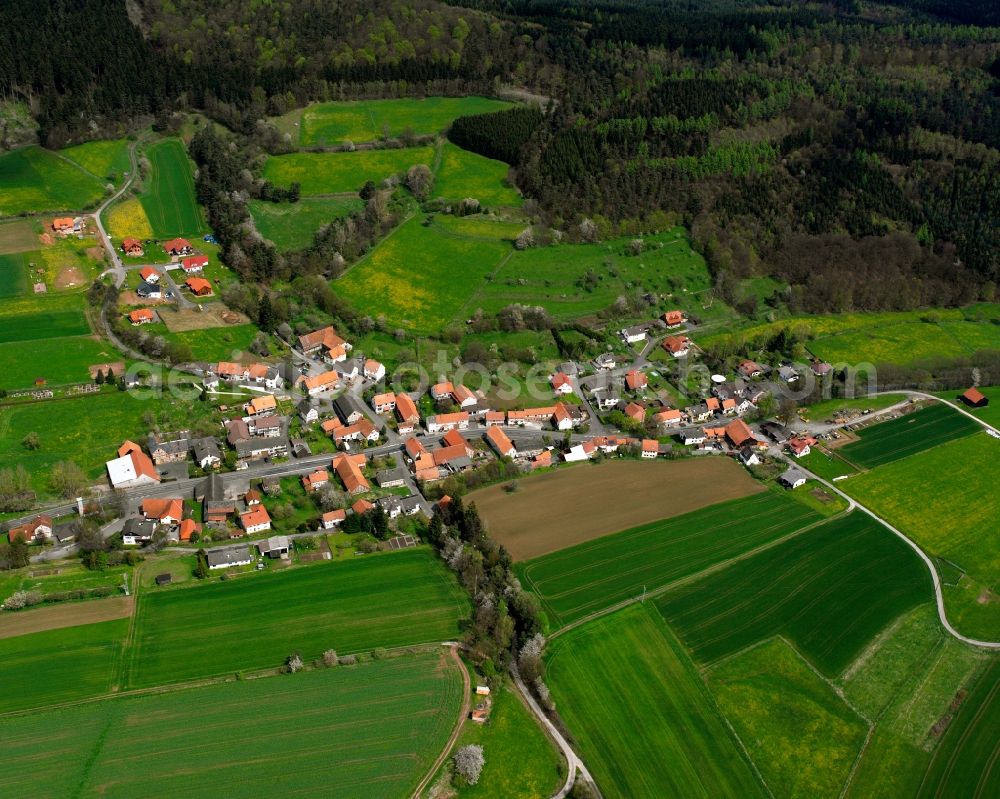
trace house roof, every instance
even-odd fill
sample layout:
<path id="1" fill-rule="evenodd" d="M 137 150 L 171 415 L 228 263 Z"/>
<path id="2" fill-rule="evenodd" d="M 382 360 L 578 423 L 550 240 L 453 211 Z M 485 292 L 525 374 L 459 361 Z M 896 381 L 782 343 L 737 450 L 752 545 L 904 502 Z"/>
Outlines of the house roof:
<path id="1" fill-rule="evenodd" d="M 645 408 L 640 404 L 633 402 L 629 402 L 626 406 L 624 410 L 625 415 L 635 420 L 640 421 L 645 418 Z"/>
<path id="2" fill-rule="evenodd" d="M 428 422 L 432 419 L 440 425 L 460 423 L 469 419 L 469 414 L 466 412 L 456 412 L 454 413 L 439 414 L 428 418 Z"/>
<path id="3" fill-rule="evenodd" d="M 681 411 L 676 409 L 667 409 L 654 414 L 653 419 L 655 422 L 659 423 L 681 419 L 682 415 Z"/>
<path id="4" fill-rule="evenodd" d="M 683 311 L 679 310 L 672 310 L 664 313 L 661 318 L 668 324 L 675 324 L 684 320 Z"/>
<path id="5" fill-rule="evenodd" d="M 515 447 L 506 433 L 499 427 L 494 426 L 487 429 L 486 433 L 486 437 L 489 442 L 500 454 L 506 456 L 513 450 L 517 452 Z"/>
<path id="6" fill-rule="evenodd" d="M 203 291 L 211 291 L 211 285 L 209 281 L 201 277 L 190 277 L 185 280 L 185 283 L 191 291 L 197 294 Z"/>
<path id="7" fill-rule="evenodd" d="M 302 381 L 307 390 L 310 391 L 335 385 L 339 382 L 339 374 L 335 371 L 328 371 L 319 375 L 302 378 Z"/>
<path id="8" fill-rule="evenodd" d="M 270 523 L 271 519 L 265 507 L 261 504 L 246 512 L 240 515 L 240 519 L 242 526 L 246 528 Z"/>
<path id="9" fill-rule="evenodd" d="M 151 459 L 134 444 L 134 449 L 114 460 L 106 462 L 112 484 L 116 486 L 122 483 L 144 476 L 156 482 L 160 482 L 160 477 Z"/>
<path id="10" fill-rule="evenodd" d="M 359 499 L 351 505 L 351 509 L 357 514 L 363 514 L 371 510 L 375 507 L 372 503 L 364 499 Z"/>
<path id="11" fill-rule="evenodd" d="M 123 249 L 127 250 L 137 248 L 142 248 L 142 242 L 138 239 L 132 237 L 123 239 L 122 245 Z"/>
<path id="12" fill-rule="evenodd" d="M 442 446 L 458 446 L 467 447 L 468 443 L 458 430 L 449 430 L 442 438 L 441 441 Z"/>
<path id="13" fill-rule="evenodd" d="M 509 422 L 528 420 L 548 419 L 554 415 L 556 410 L 556 406 L 545 406 L 520 410 L 511 410 L 507 412 L 507 418 Z"/>
<path id="14" fill-rule="evenodd" d="M 171 250 L 178 251 L 182 250 L 186 248 L 190 248 L 190 244 L 186 239 L 180 238 L 176 238 L 165 242 L 163 246 L 166 251 L 170 252 Z"/>
<path id="15" fill-rule="evenodd" d="M 201 532 L 201 525 L 191 518 L 182 520 L 179 530 L 179 539 L 182 541 L 186 541 L 190 540 L 193 534 Z"/>
<path id="16" fill-rule="evenodd" d="M 303 484 L 307 490 L 311 490 L 317 486 L 329 483 L 330 475 L 324 467 L 323 469 L 319 469 L 308 475 L 303 476 L 302 480 Z"/>
<path id="17" fill-rule="evenodd" d="M 417 421 L 419 418 L 419 413 L 416 405 L 410 396 L 404 393 L 396 393 L 396 412 L 400 419 L 407 421 Z"/>
<path id="18" fill-rule="evenodd" d="M 362 473 L 355 458 L 344 454 L 339 454 L 333 458 L 332 465 L 348 492 L 353 492 L 361 488 L 366 490 L 370 487 L 368 482 Z M 361 463 L 365 462 L 364 454 L 355 456 L 361 459 Z"/>
<path id="19" fill-rule="evenodd" d="M 631 370 L 625 374 L 625 381 L 628 388 L 632 390 L 646 386 L 648 383 L 648 379 L 646 375 L 636 370 Z"/>
<path id="20" fill-rule="evenodd" d="M 275 397 L 270 394 L 265 394 L 254 398 L 248 403 L 249 410 L 253 413 L 257 414 L 276 409 L 277 405 Z"/>
<path id="21" fill-rule="evenodd" d="M 725 427 L 725 433 L 734 447 L 738 448 L 755 440 L 752 432 L 746 422 L 741 419 L 736 419 Z"/>
<path id="22" fill-rule="evenodd" d="M 346 520 L 346 511 L 343 509 L 338 509 L 321 514 L 321 521 L 324 523 Z"/>
<path id="23" fill-rule="evenodd" d="M 461 444 L 456 446 L 446 446 L 436 450 L 432 454 L 435 465 L 439 466 L 448 464 L 461 458 L 468 458 L 467 448 Z"/>
<path id="24" fill-rule="evenodd" d="M 667 336 L 662 343 L 663 348 L 672 353 L 676 353 L 688 348 L 690 340 L 685 336 Z"/>
<path id="25" fill-rule="evenodd" d="M 129 319 L 134 323 L 146 321 L 152 321 L 154 318 L 154 314 L 152 310 L 147 308 L 132 310 L 129 314 Z"/>
<path id="26" fill-rule="evenodd" d="M 455 386 L 452 392 L 452 395 L 455 402 L 461 405 L 471 399 L 475 401 L 475 396 L 473 392 L 463 385 L 460 384 Z"/>
<path id="27" fill-rule="evenodd" d="M 568 375 L 567 375 L 562 372 L 556 372 L 551 379 L 551 384 L 553 389 L 556 390 L 565 385 L 572 385 L 571 380 Z"/>
<path id="28" fill-rule="evenodd" d="M 642 452 L 652 452 L 659 453 L 659 442 L 654 439 L 642 439 Z"/>
<path id="29" fill-rule="evenodd" d="M 986 399 L 985 395 L 976 388 L 975 387 L 971 387 L 962 394 L 961 398 L 970 403 L 976 404 Z"/>
<path id="30" fill-rule="evenodd" d="M 209 566 L 224 566 L 248 563 L 252 561 L 252 557 L 248 546 L 241 547 L 233 547 L 221 549 L 208 550 L 206 554 Z"/>
<path id="31" fill-rule="evenodd" d="M 204 255 L 197 255 L 183 258 L 181 262 L 182 269 L 187 270 L 202 268 L 208 265 L 209 258 Z"/>
<path id="32" fill-rule="evenodd" d="M 158 520 L 162 520 L 166 518 L 180 519 L 183 514 L 183 500 L 179 498 L 146 498 L 142 500 L 140 507 L 142 514 L 148 518 L 154 518 Z"/>
<path id="33" fill-rule="evenodd" d="M 454 387 L 453 383 L 449 381 L 450 382 L 443 382 L 435 384 L 431 387 L 431 394 L 435 397 L 441 397 L 450 395 L 454 393 Z"/>
<path id="34" fill-rule="evenodd" d="M 335 331 L 331 325 L 298 337 L 299 347 L 303 350 L 309 350 L 319 346 L 332 350 L 338 347 L 342 347 L 347 343 Z"/>
<path id="35" fill-rule="evenodd" d="M 404 448 L 406 452 L 412 459 L 423 453 L 427 451 L 418 438 L 410 438 L 405 441 Z"/>
<path id="36" fill-rule="evenodd" d="M 159 279 L 159 274 L 157 270 L 151 266 L 145 266 L 140 269 L 139 275 L 144 279 L 148 281 L 150 278 L 154 278 Z"/>

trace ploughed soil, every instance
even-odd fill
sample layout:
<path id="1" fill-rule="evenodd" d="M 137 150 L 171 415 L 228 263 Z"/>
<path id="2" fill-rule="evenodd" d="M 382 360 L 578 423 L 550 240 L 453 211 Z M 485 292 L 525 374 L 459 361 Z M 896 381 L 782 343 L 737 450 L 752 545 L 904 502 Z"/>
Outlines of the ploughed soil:
<path id="1" fill-rule="evenodd" d="M 249 322 L 249 318 L 242 314 L 231 310 L 219 301 L 201 305 L 201 309 L 173 309 L 161 313 L 161 319 L 171 332 L 181 332 L 245 324 Z"/>
<path id="2" fill-rule="evenodd" d="M 743 468 L 730 458 L 708 456 L 693 459 L 650 461 L 614 460 L 597 464 L 585 463 L 521 479 L 516 492 L 508 493 L 501 484 L 476 491 L 463 498 L 465 504 L 475 502 L 492 538 L 505 546 L 514 560 L 526 560 L 629 528 L 686 513 L 722 501 L 743 497 L 766 490 Z"/>
<path id="3" fill-rule="evenodd" d="M 60 270 L 55 280 L 55 287 L 58 289 L 63 289 L 81 285 L 85 282 L 85 277 L 82 271 L 76 267 L 69 267 Z"/>
<path id="4" fill-rule="evenodd" d="M 56 604 L 0 614 L 0 639 L 61 628 L 126 618 L 132 614 L 134 606 L 134 596 L 119 596 L 106 598 Z"/>

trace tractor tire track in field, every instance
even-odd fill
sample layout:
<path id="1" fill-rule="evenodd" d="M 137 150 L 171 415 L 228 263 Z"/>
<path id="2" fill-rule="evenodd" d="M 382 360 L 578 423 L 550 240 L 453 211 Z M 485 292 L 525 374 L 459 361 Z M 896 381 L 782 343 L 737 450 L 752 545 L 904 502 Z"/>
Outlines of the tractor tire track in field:
<path id="1" fill-rule="evenodd" d="M 458 644 L 452 644 L 449 648 L 449 655 L 458 667 L 462 678 L 463 697 L 458 718 L 451 735 L 441 752 L 411 795 L 411 799 L 417 799 L 422 793 L 446 760 L 452 750 L 460 735 L 465 721 L 471 710 L 471 678 L 465 665 L 458 653 Z"/>

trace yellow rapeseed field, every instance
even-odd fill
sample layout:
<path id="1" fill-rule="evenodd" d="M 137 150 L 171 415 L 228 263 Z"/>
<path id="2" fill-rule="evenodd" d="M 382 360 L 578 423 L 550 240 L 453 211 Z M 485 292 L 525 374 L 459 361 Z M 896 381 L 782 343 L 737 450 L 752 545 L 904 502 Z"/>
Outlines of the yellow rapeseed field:
<path id="1" fill-rule="evenodd" d="M 153 232 L 150 222 L 140 201 L 136 198 L 131 198 L 113 206 L 107 213 L 105 220 L 107 225 L 109 234 L 119 239 L 129 237 L 144 239 L 153 238 Z"/>

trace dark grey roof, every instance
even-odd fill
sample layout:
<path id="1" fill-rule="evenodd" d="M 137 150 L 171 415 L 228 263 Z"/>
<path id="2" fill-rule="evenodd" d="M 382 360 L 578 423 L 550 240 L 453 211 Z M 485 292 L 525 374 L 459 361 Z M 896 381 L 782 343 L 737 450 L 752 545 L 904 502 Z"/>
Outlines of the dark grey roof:
<path id="1" fill-rule="evenodd" d="M 783 473 L 779 479 L 781 482 L 787 485 L 791 485 L 800 480 L 807 480 L 809 476 L 795 467 L 791 467 Z"/>
<path id="2" fill-rule="evenodd" d="M 195 496 L 207 502 L 220 502 L 225 500 L 224 482 L 222 476 L 216 472 L 207 477 L 202 482 L 198 484 L 195 490 Z"/>
<path id="3" fill-rule="evenodd" d="M 148 282 L 142 280 L 137 288 L 137 294 L 140 296 L 149 296 L 156 293 L 162 293 L 162 289 L 157 285 L 148 283 Z"/>
<path id="4" fill-rule="evenodd" d="M 252 557 L 248 546 L 210 550 L 206 553 L 209 567 L 234 565 L 251 561 Z"/>
<path id="5" fill-rule="evenodd" d="M 156 521 L 134 518 L 130 518 L 125 521 L 122 530 L 123 534 L 142 539 L 151 539 L 156 529 Z"/>
<path id="6" fill-rule="evenodd" d="M 407 470 L 400 466 L 379 471 L 376 475 L 376 483 L 381 486 L 387 483 L 401 481 L 405 481 L 408 475 Z"/>
<path id="7" fill-rule="evenodd" d="M 235 447 L 238 457 L 244 457 L 251 456 L 260 452 L 271 452 L 276 453 L 287 452 L 289 448 L 287 439 L 276 437 L 271 438 L 252 438 L 245 440 L 236 442 Z"/>
<path id="8" fill-rule="evenodd" d="M 360 414 L 363 418 L 364 414 L 358 403 L 352 395 L 344 394 L 333 401 L 333 407 L 339 418 L 346 424 L 352 414 Z"/>
<path id="9" fill-rule="evenodd" d="M 221 460 L 221 451 L 218 442 L 213 437 L 206 437 L 194 441 L 192 445 L 192 449 L 195 459 L 200 462 L 206 458 L 211 457 L 217 458 Z"/>
<path id="10" fill-rule="evenodd" d="M 404 514 L 409 514 L 421 508 L 421 500 L 419 496 L 415 495 L 411 495 L 401 499 L 401 509 Z"/>
<path id="11" fill-rule="evenodd" d="M 307 399 L 303 399 L 298 403 L 297 407 L 297 411 L 302 414 L 305 414 L 312 410 L 317 409 L 317 406 L 311 400 Z"/>
<path id="12" fill-rule="evenodd" d="M 160 450 L 168 454 L 186 453 L 190 447 L 191 441 L 187 438 L 179 438 L 172 440 L 156 441 L 152 440 L 148 443 L 148 447 L 151 452 L 155 450 Z"/>

